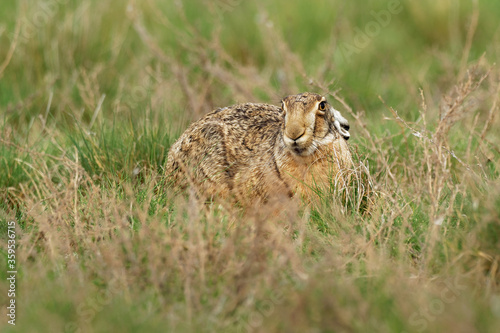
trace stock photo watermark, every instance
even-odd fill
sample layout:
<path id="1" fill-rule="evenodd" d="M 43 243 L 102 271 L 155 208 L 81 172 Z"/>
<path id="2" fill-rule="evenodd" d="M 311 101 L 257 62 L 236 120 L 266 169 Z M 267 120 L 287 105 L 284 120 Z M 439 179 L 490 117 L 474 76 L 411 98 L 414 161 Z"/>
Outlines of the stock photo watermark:
<path id="1" fill-rule="evenodd" d="M 109 284 L 109 287 L 104 291 L 92 297 L 87 298 L 77 306 L 76 311 L 78 317 L 77 321 L 70 322 L 65 325 L 64 330 L 65 333 L 79 333 L 86 332 L 92 321 L 98 313 L 104 310 L 104 308 L 110 304 L 113 298 L 122 293 L 122 290 L 118 288 L 118 284 L 116 283 L 116 279 L 112 279 Z"/>
<path id="2" fill-rule="evenodd" d="M 161 86 L 165 82 L 163 78 L 155 73 L 151 70 L 146 70 L 144 77 L 138 84 L 132 87 L 129 94 L 124 97 L 124 102 L 125 106 L 132 110 L 138 108 L 142 103 L 146 103 L 151 96 L 155 86 Z"/>
<path id="3" fill-rule="evenodd" d="M 375 38 L 381 33 L 382 29 L 386 27 L 391 23 L 393 16 L 403 12 L 403 7 L 400 0 L 392 0 L 388 2 L 387 8 L 378 11 L 370 10 L 370 15 L 373 19 L 366 23 L 363 29 L 357 27 L 353 29 L 355 34 L 351 42 L 342 42 L 339 46 L 340 53 L 345 61 L 349 61 L 353 55 L 361 53 L 371 42 Z"/>
<path id="4" fill-rule="evenodd" d="M 269 297 L 259 303 L 253 311 L 249 314 L 247 319 L 240 320 L 239 323 L 238 332 L 253 332 L 257 328 L 263 325 L 265 319 L 271 316 L 274 312 L 277 306 L 281 305 L 284 301 L 284 296 L 283 292 L 279 292 L 273 291 Z"/>
<path id="5" fill-rule="evenodd" d="M 17 277 L 16 256 L 16 221 L 9 221 L 7 225 L 8 229 L 7 240 L 7 273 L 8 289 L 7 294 L 8 298 L 7 311 L 8 322 L 11 326 L 16 324 L 16 281 Z"/>
<path id="6" fill-rule="evenodd" d="M 220 13 L 230 12 L 232 11 L 238 6 L 242 3 L 242 0 L 218 0 L 215 2 L 215 6 L 222 12 Z"/>
<path id="7" fill-rule="evenodd" d="M 44 27 L 54 18 L 58 11 L 60 7 L 67 4 L 70 0 L 44 0 L 38 2 L 35 4 L 37 8 L 31 14 L 26 17 L 22 18 L 20 23 L 21 25 L 19 35 L 15 37 L 15 33 L 11 33 L 10 36 L 12 39 L 19 38 L 19 43 L 25 43 L 35 37 L 36 32 Z"/>
<path id="8" fill-rule="evenodd" d="M 461 279 L 458 275 L 454 278 L 445 280 L 442 288 L 439 294 L 439 297 L 432 299 L 426 307 L 423 307 L 413 313 L 409 318 L 409 324 L 416 329 L 417 332 L 423 332 L 428 330 L 429 324 L 435 321 L 443 314 L 446 309 L 446 306 L 456 301 L 462 292 L 468 289 L 466 284 Z"/>
<path id="9" fill-rule="evenodd" d="M 307 280 L 307 274 L 302 273 L 303 277 L 296 276 L 291 278 L 286 284 L 286 288 L 271 291 L 270 295 L 258 303 L 253 311 L 244 319 L 240 319 L 238 322 L 237 332 L 253 332 L 264 324 L 264 320 L 272 316 L 276 309 L 285 302 L 285 294 L 283 290 L 298 288 L 301 285 Z M 303 267 L 306 271 L 311 270 L 314 266 L 318 264 L 315 260 L 309 258 L 304 261 Z"/>

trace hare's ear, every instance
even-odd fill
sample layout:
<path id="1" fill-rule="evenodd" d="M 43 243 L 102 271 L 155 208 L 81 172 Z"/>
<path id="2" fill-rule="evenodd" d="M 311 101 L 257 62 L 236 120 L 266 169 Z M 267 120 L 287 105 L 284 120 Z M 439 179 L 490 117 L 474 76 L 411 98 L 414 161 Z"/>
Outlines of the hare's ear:
<path id="1" fill-rule="evenodd" d="M 284 100 L 281 100 L 281 106 L 282 110 L 286 113 L 286 109 L 285 105 Z"/>
<path id="2" fill-rule="evenodd" d="M 347 140 L 351 137 L 349 131 L 350 127 L 348 121 L 343 117 L 339 111 L 332 108 L 333 110 L 334 120 L 334 124 L 339 133 Z"/>

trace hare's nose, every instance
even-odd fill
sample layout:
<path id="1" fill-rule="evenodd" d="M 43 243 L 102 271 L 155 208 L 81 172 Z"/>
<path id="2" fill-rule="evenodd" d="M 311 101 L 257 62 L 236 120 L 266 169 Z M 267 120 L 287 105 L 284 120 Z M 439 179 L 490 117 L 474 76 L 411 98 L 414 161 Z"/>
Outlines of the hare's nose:
<path id="1" fill-rule="evenodd" d="M 291 133 L 286 133 L 287 137 L 292 140 L 295 141 L 296 141 L 302 137 L 305 133 L 305 128 L 302 132 L 296 131 L 295 131 Z"/>

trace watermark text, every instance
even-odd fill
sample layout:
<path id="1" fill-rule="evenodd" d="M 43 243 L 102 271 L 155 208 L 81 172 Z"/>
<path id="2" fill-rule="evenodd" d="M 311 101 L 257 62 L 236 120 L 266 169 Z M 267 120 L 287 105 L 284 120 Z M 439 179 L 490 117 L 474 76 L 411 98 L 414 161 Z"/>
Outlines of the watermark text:
<path id="1" fill-rule="evenodd" d="M 16 316 L 16 278 L 17 274 L 16 265 L 16 225 L 15 221 L 9 221 L 8 224 L 7 265 L 7 279 L 9 282 L 9 286 L 7 295 L 8 297 L 7 311 L 8 323 L 15 326 Z"/>

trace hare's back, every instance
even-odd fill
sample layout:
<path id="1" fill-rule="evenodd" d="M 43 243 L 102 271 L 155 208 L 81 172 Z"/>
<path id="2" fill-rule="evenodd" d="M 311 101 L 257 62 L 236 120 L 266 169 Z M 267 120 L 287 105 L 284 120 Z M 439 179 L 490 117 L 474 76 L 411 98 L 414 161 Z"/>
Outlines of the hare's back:
<path id="1" fill-rule="evenodd" d="M 280 124 L 283 118 L 283 110 L 279 107 L 267 104 L 245 103 L 217 109 L 206 115 L 201 121 L 212 121 L 210 120 L 220 121 L 226 124 L 230 127 L 242 127 L 245 129 L 255 128 L 260 129 L 271 126 L 276 126 Z"/>
<path id="2" fill-rule="evenodd" d="M 198 131 L 205 133 L 215 131 L 219 132 L 213 140 L 204 135 L 208 144 L 214 144 L 223 143 L 228 154 L 235 156 L 240 155 L 250 156 L 255 154 L 259 154 L 272 148 L 275 142 L 276 137 L 283 120 L 283 110 L 275 105 L 263 104 L 246 103 L 218 109 L 210 113 L 199 121 L 198 127 Z M 222 138 L 223 142 L 219 142 Z"/>
<path id="3" fill-rule="evenodd" d="M 234 186 L 250 175 L 250 171 L 272 160 L 272 154 L 278 133 L 283 120 L 283 112 L 281 108 L 272 105 L 247 103 L 215 110 L 191 125 L 171 147 L 166 167 L 167 174 L 172 175 L 176 183 L 185 185 L 189 183 L 186 177 L 190 178 L 192 182 L 201 186 L 208 193 L 229 193 Z"/>
<path id="4" fill-rule="evenodd" d="M 190 157 L 198 160 L 202 155 L 204 159 L 215 159 L 220 156 L 230 160 L 257 155 L 270 151 L 274 145 L 276 137 L 283 119 L 283 110 L 275 105 L 247 103 L 216 109 L 191 125 L 171 148 L 171 155 L 172 159 Z"/>

